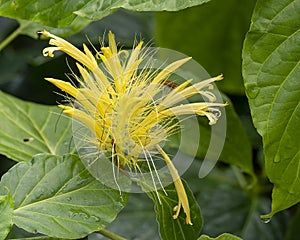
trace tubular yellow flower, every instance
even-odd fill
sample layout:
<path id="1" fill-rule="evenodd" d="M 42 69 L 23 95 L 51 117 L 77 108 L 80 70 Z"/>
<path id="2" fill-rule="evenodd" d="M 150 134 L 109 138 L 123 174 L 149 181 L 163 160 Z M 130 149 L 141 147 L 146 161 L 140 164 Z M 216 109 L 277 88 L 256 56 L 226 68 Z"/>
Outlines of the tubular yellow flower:
<path id="1" fill-rule="evenodd" d="M 60 105 L 64 113 L 79 121 L 89 129 L 95 137 L 93 143 L 104 153 L 111 156 L 112 161 L 121 169 L 127 168 L 141 171 L 139 164 L 141 158 L 152 161 L 152 155 L 158 154 L 164 159 L 172 177 L 178 195 L 178 205 L 174 207 L 174 219 L 178 218 L 181 207 L 186 215 L 186 224 L 192 224 L 188 199 L 179 175 L 170 158 L 159 145 L 175 132 L 178 125 L 174 121 L 178 116 L 194 114 L 207 117 L 210 124 L 215 124 L 221 114 L 219 108 L 228 104 L 216 103 L 216 97 L 211 91 L 213 81 L 221 80 L 222 76 L 208 79 L 192 85 L 190 80 L 170 88 L 168 92 L 162 91 L 168 84 L 168 78 L 173 72 L 192 58 L 186 58 L 173 62 L 160 71 L 151 71 L 151 62 L 144 68 L 140 66 L 145 57 L 142 48 L 143 42 L 141 42 L 129 53 L 123 50 L 118 51 L 114 36 L 110 31 L 108 35 L 109 47 L 101 47 L 101 51 L 96 53 L 95 58 L 89 49 L 83 44 L 83 52 L 68 42 L 46 31 L 41 31 L 43 35 L 51 38 L 49 43 L 54 46 L 45 48 L 43 52 L 45 56 L 53 57 L 53 52 L 59 50 L 65 52 L 77 61 L 76 65 L 81 76 L 75 78 L 80 86 L 74 86 L 69 83 L 51 78 L 45 78 L 50 82 L 71 96 L 77 102 L 70 106 Z M 182 104 L 184 100 L 199 93 L 209 101 L 207 102 Z M 102 66 L 98 64 L 97 59 L 102 59 Z M 151 168 L 148 162 L 150 173 Z"/>

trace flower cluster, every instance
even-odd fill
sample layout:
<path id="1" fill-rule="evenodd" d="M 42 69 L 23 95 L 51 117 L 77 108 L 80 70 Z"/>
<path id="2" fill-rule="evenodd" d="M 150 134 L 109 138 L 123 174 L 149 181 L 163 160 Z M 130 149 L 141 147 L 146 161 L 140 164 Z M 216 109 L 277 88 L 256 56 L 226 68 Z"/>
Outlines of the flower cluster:
<path id="1" fill-rule="evenodd" d="M 149 162 L 153 154 L 159 154 L 165 161 L 174 182 L 178 197 L 178 205 L 174 207 L 174 220 L 178 217 L 181 207 L 186 215 L 186 224 L 192 224 L 188 199 L 179 175 L 171 160 L 160 144 L 176 131 L 177 124 L 174 120 L 179 116 L 186 115 L 192 115 L 206 116 L 209 120 L 209 124 L 215 124 L 220 115 L 219 107 L 225 106 L 225 103 L 216 103 L 216 97 L 210 90 L 214 81 L 222 80 L 222 76 L 211 78 L 191 85 L 192 80 L 172 86 L 168 92 L 161 90 L 169 85 L 168 77 L 177 69 L 191 59 L 189 58 L 182 59 L 172 63 L 159 71 L 150 71 L 151 63 L 146 64 L 145 68 L 139 67 L 146 56 L 142 50 L 143 41 L 136 45 L 130 53 L 123 50 L 118 50 L 114 36 L 110 31 L 108 35 L 109 45 L 104 47 L 94 56 L 85 44 L 82 52 L 65 40 L 46 31 L 41 31 L 44 36 L 51 38 L 49 43 L 53 46 L 43 49 L 43 55 L 53 57 L 54 51 L 61 50 L 76 60 L 80 76 L 75 76 L 77 84 L 50 78 L 45 79 L 50 82 L 68 94 L 68 99 L 73 98 L 77 104 L 59 105 L 64 113 L 79 121 L 89 129 L 95 137 L 92 141 L 102 152 L 109 154 L 119 168 L 128 168 L 141 171 L 139 164 L 141 156 Z M 206 102 L 189 103 L 183 104 L 184 100 L 196 94 L 200 94 L 209 100 Z M 102 67 L 98 64 L 101 60 Z"/>

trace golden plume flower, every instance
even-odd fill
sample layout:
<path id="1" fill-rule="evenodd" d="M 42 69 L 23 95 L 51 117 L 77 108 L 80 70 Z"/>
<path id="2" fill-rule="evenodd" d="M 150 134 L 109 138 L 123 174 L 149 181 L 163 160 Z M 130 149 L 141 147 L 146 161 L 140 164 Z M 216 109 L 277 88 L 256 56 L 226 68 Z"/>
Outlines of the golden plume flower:
<path id="1" fill-rule="evenodd" d="M 176 219 L 179 215 L 181 206 L 186 215 L 186 224 L 192 224 L 188 198 L 180 177 L 170 158 L 160 145 L 169 136 L 174 133 L 177 126 L 174 120 L 178 116 L 195 114 L 208 117 L 210 125 L 215 124 L 221 114 L 219 108 L 228 104 L 216 103 L 216 96 L 209 91 L 213 82 L 223 79 L 221 75 L 191 85 L 192 79 L 179 85 L 174 85 L 169 92 L 161 92 L 169 83 L 168 78 L 173 72 L 187 62 L 190 58 L 181 59 L 170 64 L 160 71 L 152 71 L 148 70 L 150 63 L 143 69 L 139 68 L 146 55 L 142 53 L 143 41 L 136 45 L 130 54 L 124 54 L 124 50 L 118 51 L 114 35 L 110 32 L 108 33 L 109 47 L 104 47 L 94 56 L 84 43 L 82 52 L 67 41 L 44 30 L 41 34 L 50 38 L 49 44 L 53 46 L 43 49 L 43 55 L 53 57 L 55 51 L 59 50 L 64 52 L 76 60 L 81 77 L 75 77 L 78 82 L 79 86 L 63 81 L 51 78 L 45 78 L 73 98 L 79 104 L 67 105 L 59 105 L 64 113 L 79 121 L 89 129 L 95 136 L 95 143 L 102 152 L 108 153 L 120 169 L 126 167 L 139 171 L 139 161 L 141 154 L 146 159 L 152 159 L 152 154 L 159 154 L 164 159 L 172 177 L 178 196 L 178 204 L 174 208 L 175 213 L 172 218 Z M 182 104 L 184 100 L 199 93 L 208 99 L 208 102 L 202 102 Z M 101 60 L 104 68 L 99 66 L 99 59 Z M 123 57 L 119 56 L 123 53 Z"/>

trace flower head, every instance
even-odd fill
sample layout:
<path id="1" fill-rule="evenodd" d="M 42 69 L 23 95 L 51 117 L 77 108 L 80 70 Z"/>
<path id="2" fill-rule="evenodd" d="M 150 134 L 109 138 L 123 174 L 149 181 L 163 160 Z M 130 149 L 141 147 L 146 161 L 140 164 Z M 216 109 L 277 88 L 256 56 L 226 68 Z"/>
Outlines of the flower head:
<path id="1" fill-rule="evenodd" d="M 222 103 L 216 103 L 216 97 L 210 90 L 213 82 L 221 80 L 222 76 L 208 79 L 192 85 L 190 80 L 178 85 L 173 85 L 168 92 L 162 90 L 169 85 L 168 78 L 174 71 L 191 59 L 189 58 L 181 59 L 170 64 L 160 71 L 150 71 L 151 63 L 146 64 L 145 68 L 139 67 L 146 56 L 142 50 L 143 41 L 137 44 L 130 54 L 123 50 L 118 50 L 113 33 L 109 32 L 108 37 L 109 43 L 108 47 L 104 47 L 94 56 L 87 47 L 83 44 L 83 52 L 68 42 L 46 31 L 41 31 L 43 35 L 51 38 L 49 43 L 54 46 L 48 47 L 43 50 L 44 56 L 54 57 L 54 51 L 60 50 L 74 58 L 81 76 L 75 77 L 80 86 L 52 78 L 45 78 L 50 82 L 71 96 L 78 104 L 68 105 L 58 105 L 63 109 L 64 113 L 78 120 L 90 130 L 95 137 L 93 143 L 103 152 L 112 157 L 120 168 L 127 168 L 140 170 L 139 163 L 142 155 L 144 159 L 152 158 L 151 154 L 159 154 L 165 161 L 174 182 L 178 197 L 178 205 L 173 209 L 177 213 L 172 217 L 177 218 L 182 206 L 186 216 L 186 224 L 192 224 L 188 200 L 185 190 L 178 173 L 172 162 L 159 144 L 164 141 L 175 131 L 178 126 L 174 121 L 178 116 L 194 114 L 207 117 L 211 125 L 216 123 L 220 115 L 220 110 L 217 108 L 227 105 Z M 209 101 L 203 102 L 181 104 L 184 100 L 199 93 Z M 99 64 L 100 59 L 103 63 L 101 68 Z"/>

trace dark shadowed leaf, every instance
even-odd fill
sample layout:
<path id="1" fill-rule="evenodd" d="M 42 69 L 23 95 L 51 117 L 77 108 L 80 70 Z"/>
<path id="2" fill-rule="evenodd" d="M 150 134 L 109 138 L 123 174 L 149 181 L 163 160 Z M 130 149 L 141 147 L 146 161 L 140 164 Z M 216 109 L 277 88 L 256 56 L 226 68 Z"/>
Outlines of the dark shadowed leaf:
<path id="1" fill-rule="evenodd" d="M 128 239 L 150 240 L 160 240 L 157 221 L 156 223 L 155 213 L 153 210 L 153 203 L 146 194 L 139 193 L 137 194 L 130 194 L 128 203 L 118 216 L 117 219 L 107 226 L 107 229 L 117 233 L 122 236 L 124 236 Z"/>
<path id="2" fill-rule="evenodd" d="M 153 201 L 155 206 L 156 217 L 159 224 L 159 228 L 161 239 L 166 240 L 172 239 L 177 240 L 187 239 L 192 240 L 196 240 L 198 237 L 202 227 L 202 217 L 200 212 L 200 208 L 187 184 L 183 180 L 184 187 L 185 187 L 189 202 L 191 211 L 191 220 L 193 225 L 186 224 L 185 215 L 182 209 L 178 219 L 174 220 L 172 216 L 174 213 L 173 209 L 177 204 L 177 195 L 174 184 L 165 187 L 166 194 L 162 190 L 158 190 L 158 192 L 161 202 L 159 200 L 157 194 L 152 187 L 144 182 L 140 181 L 138 183 L 147 194 Z"/>
<path id="3" fill-rule="evenodd" d="M 288 213 L 284 212 L 277 215 L 267 224 L 260 219 L 260 215 L 269 211 L 270 200 L 259 195 L 256 191 L 262 187 L 261 185 L 243 189 L 239 185 L 231 169 L 216 166 L 213 171 L 204 179 L 200 179 L 197 177 L 201 162 L 194 161 L 188 172 L 183 176 L 187 180 L 196 197 L 197 201 L 200 205 L 204 223 L 202 233 L 212 237 L 216 237 L 224 233 L 230 233 L 240 237 L 246 240 L 255 240 L 259 239 L 270 240 L 280 240 L 284 239 L 289 221 Z"/>
<path id="4" fill-rule="evenodd" d="M 222 234 L 219 236 L 215 238 L 212 238 L 206 235 L 202 235 L 198 240 L 242 240 L 242 239 L 238 237 L 228 233 L 223 233 L 225 234 Z"/>

